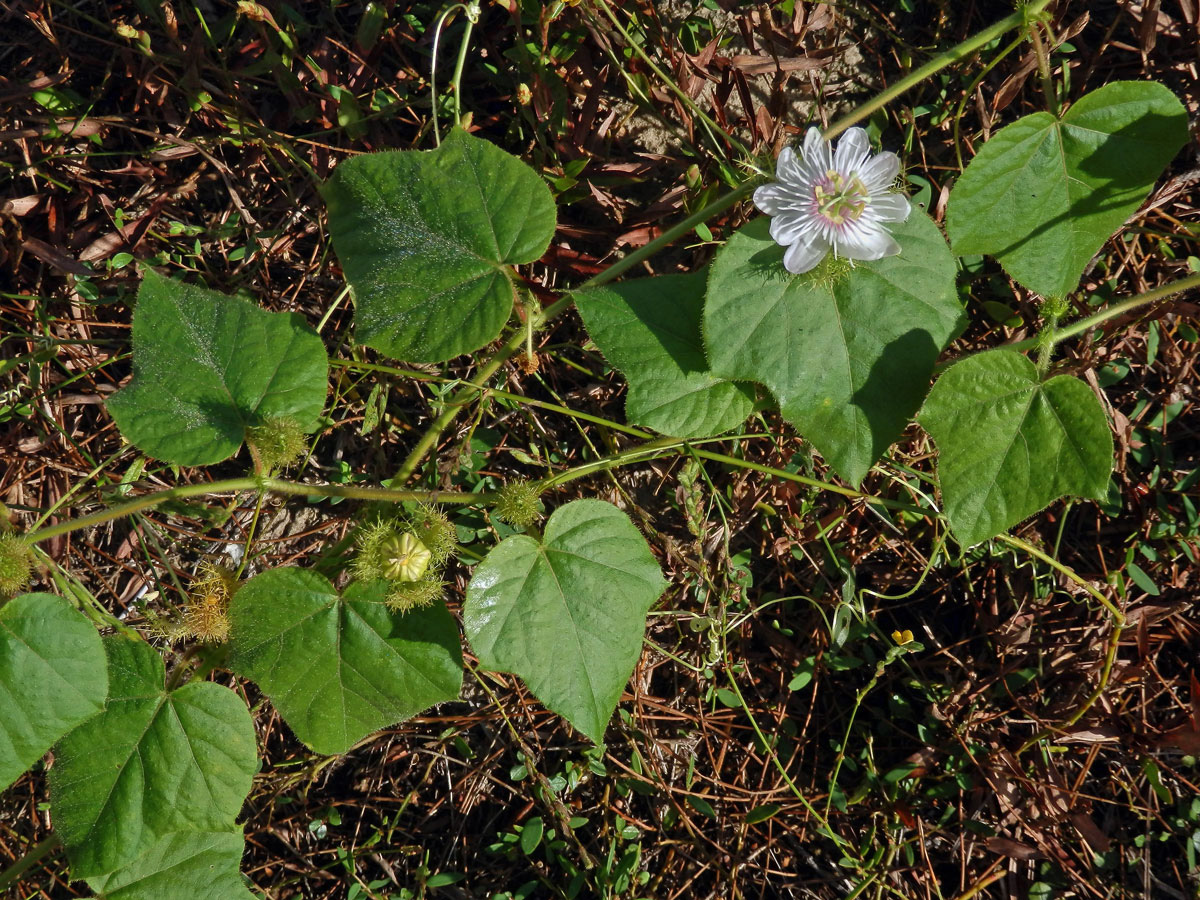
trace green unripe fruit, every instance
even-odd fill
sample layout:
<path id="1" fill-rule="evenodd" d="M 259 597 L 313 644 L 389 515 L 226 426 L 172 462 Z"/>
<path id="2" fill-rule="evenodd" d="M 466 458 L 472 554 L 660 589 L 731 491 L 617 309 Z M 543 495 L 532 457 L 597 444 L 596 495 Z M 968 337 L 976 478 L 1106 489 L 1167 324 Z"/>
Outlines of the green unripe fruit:
<path id="1" fill-rule="evenodd" d="M 409 531 L 399 534 L 390 534 L 382 543 L 384 574 L 390 579 L 401 582 L 415 582 L 422 578 L 429 566 L 431 558 L 430 550 Z"/>
<path id="2" fill-rule="evenodd" d="M 405 609 L 415 605 L 426 605 L 441 594 L 441 571 L 456 547 L 454 527 L 442 513 L 432 506 L 423 505 L 414 513 L 401 518 L 383 518 L 364 525 L 358 540 L 358 552 L 353 563 L 354 574 L 361 580 L 385 579 L 393 583 L 387 603 L 395 609 Z M 416 588 L 412 585 L 432 583 L 432 588 Z"/>

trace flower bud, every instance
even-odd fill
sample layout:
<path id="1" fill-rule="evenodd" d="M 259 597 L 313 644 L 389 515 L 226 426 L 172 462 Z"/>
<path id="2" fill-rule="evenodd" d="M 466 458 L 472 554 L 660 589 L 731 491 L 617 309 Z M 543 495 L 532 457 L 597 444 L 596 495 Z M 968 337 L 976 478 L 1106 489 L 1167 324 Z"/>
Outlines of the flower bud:
<path id="1" fill-rule="evenodd" d="M 11 597 L 22 591 L 30 583 L 33 565 L 32 551 L 28 543 L 15 533 L 0 533 L 0 599 Z"/>
<path id="2" fill-rule="evenodd" d="M 540 490 L 530 481 L 514 481 L 506 484 L 500 489 L 494 512 L 504 522 L 516 528 L 524 528 L 534 523 L 540 515 L 539 502 Z"/>
<path id="3" fill-rule="evenodd" d="M 261 424 L 249 427 L 246 432 L 246 440 L 264 472 L 278 471 L 292 464 L 305 454 L 308 446 L 305 432 L 297 421 L 289 417 L 267 417 Z"/>

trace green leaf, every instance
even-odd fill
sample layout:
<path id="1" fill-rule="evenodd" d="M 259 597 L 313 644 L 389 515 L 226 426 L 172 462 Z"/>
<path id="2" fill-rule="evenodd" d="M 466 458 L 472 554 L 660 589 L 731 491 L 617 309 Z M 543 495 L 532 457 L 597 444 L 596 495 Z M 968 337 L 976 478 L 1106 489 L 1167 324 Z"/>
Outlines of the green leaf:
<path id="1" fill-rule="evenodd" d="M 969 357 L 948 368 L 934 386 L 917 420 L 937 443 L 939 476 L 945 512 L 956 538 L 965 548 L 996 535 L 1067 494 L 1100 500 L 1106 496 L 1114 449 L 1109 426 L 1100 403 L 1085 382 L 1063 374 L 1041 382 L 1035 365 L 1019 353 L 1008 350 L 993 350 Z"/>
<path id="2" fill-rule="evenodd" d="M 431 875 L 425 882 L 426 888 L 433 888 L 454 885 L 466 879 L 466 873 L 458 872 L 444 872 Z"/>
<path id="3" fill-rule="evenodd" d="M 209 465 L 232 456 L 244 440 L 247 428 L 277 417 L 291 419 L 308 433 L 316 429 L 327 389 L 327 359 L 322 341 L 297 313 L 270 313 L 244 299 L 165 279 L 147 268 L 138 296 L 132 327 L 134 376 L 131 384 L 111 397 L 106 405 L 124 437 L 152 457 L 182 465 Z"/>
<path id="4" fill-rule="evenodd" d="M 74 878 L 88 878 L 108 874 L 134 861 L 157 840 L 175 831 L 198 830 L 224 831 L 232 828 L 258 767 L 253 723 L 243 700 L 229 689 L 209 682 L 192 682 L 170 692 L 164 689 L 165 666 L 157 651 L 139 639 L 118 635 L 103 639 L 108 661 L 109 697 L 104 711 L 76 728 L 55 747 L 56 764 L 48 772 L 55 830 L 66 846 Z"/>
<path id="5" fill-rule="evenodd" d="M 903 249 L 900 255 L 850 266 L 846 261 L 828 261 L 809 274 L 792 275 L 783 268 L 783 249 L 769 237 L 767 217 L 755 220 L 735 234 L 714 259 L 703 323 L 712 373 L 728 379 L 757 381 L 767 386 L 778 399 L 783 416 L 816 446 L 838 474 L 855 485 L 903 430 L 925 396 L 936 357 L 955 334 L 963 314 L 955 289 L 955 263 L 938 229 L 928 217 L 914 209 L 907 222 L 895 225 L 892 233 Z"/>
<path id="6" fill-rule="evenodd" d="M 239 870 L 245 842 L 241 831 L 208 832 L 191 831 L 166 834 L 129 865 L 109 875 L 88 879 L 88 883 L 101 900 L 161 900 L 174 897 L 192 900 L 255 900 L 255 895 L 247 889 Z"/>
<path id="7" fill-rule="evenodd" d="M 996 257 L 1015 280 L 1040 295 L 1062 297 L 1075 289 L 1088 262 L 1146 198 L 1155 181 L 1187 139 L 1187 114 L 1177 98 L 1162 85 L 1152 82 L 1115 82 L 1081 97 L 1060 119 L 1045 111 L 1029 115 L 997 132 L 980 150 L 956 184 L 949 199 L 946 224 L 956 254 L 986 253 Z"/>
<path id="8" fill-rule="evenodd" d="M 462 680 L 461 640 L 453 619 L 442 603 L 400 614 L 385 607 L 388 582 L 352 583 L 341 596 L 324 576 L 299 568 L 283 568 L 266 571 L 250 580 L 236 593 L 230 607 L 232 655 L 229 666 L 237 673 L 256 680 L 300 740 L 319 753 L 342 754 L 368 734 L 408 718 L 437 703 L 457 698 Z"/>
<path id="9" fill-rule="evenodd" d="M 753 412 L 753 394 L 750 388 L 717 378 L 710 372 L 704 355 L 701 319 L 704 302 L 706 273 L 697 273 L 632 280 L 575 294 L 576 304 L 590 335 L 613 366 L 630 382 L 625 411 L 628 421 L 674 436 L 692 438 L 717 434 L 737 428 Z"/>
<path id="10" fill-rule="evenodd" d="M 662 574 L 642 535 L 622 512 L 601 500 L 577 500 L 557 509 L 550 518 L 541 542 L 523 534 L 509 537 L 495 547 L 474 571 L 463 608 L 463 628 L 483 668 L 517 673 L 545 705 L 566 718 L 573 726 L 599 745 L 614 709 L 640 655 L 646 614 L 666 586 Z"/>
<path id="11" fill-rule="evenodd" d="M 520 845 L 523 852 L 527 855 L 532 854 L 542 839 L 544 831 L 544 823 L 541 817 L 535 816 L 528 820 L 521 830 Z"/>
<path id="12" fill-rule="evenodd" d="M 782 807 L 776 803 L 767 803 L 754 808 L 747 813 L 745 817 L 746 824 L 758 824 L 771 818 L 777 814 Z"/>
<path id="13" fill-rule="evenodd" d="M 35 593 L 20 595 L 0 608 L 0 789 L 4 789 L 46 753 L 64 734 L 100 711 L 107 695 L 108 682 L 106 664 L 101 638 L 90 621 L 63 598 L 51 594 Z"/>
<path id="14" fill-rule="evenodd" d="M 1127 564 L 1127 571 L 1130 578 L 1141 590 L 1153 596 L 1159 596 L 1161 591 L 1147 573 L 1139 566 L 1133 562 Z"/>
<path id="15" fill-rule="evenodd" d="M 356 337 L 365 344 L 398 359 L 425 362 L 441 361 L 476 349 L 496 338 L 511 312 L 516 289 L 511 265 L 536 261 L 547 250 L 556 222 L 554 203 L 548 187 L 533 169 L 491 144 L 455 128 L 436 150 L 385 152 L 358 156 L 340 164 L 324 188 L 332 240 L 356 300 Z"/>

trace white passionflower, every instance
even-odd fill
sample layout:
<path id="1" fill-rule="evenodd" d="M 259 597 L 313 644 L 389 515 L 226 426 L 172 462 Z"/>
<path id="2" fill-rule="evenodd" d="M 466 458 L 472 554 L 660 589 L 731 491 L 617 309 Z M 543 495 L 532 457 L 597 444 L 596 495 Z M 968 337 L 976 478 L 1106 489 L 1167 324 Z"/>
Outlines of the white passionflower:
<path id="1" fill-rule="evenodd" d="M 898 254 L 902 249 L 882 223 L 904 221 L 910 213 L 909 199 L 891 189 L 901 166 L 895 153 L 885 151 L 872 156 L 866 132 L 861 128 L 851 128 L 839 139 L 835 153 L 816 127 L 808 129 L 801 158 L 787 146 L 777 160 L 776 181 L 758 188 L 752 196 L 757 207 L 772 218 L 769 231 L 774 241 L 787 248 L 783 260 L 787 270 L 798 275 L 811 270 L 829 251 L 852 260 L 874 260 Z"/>

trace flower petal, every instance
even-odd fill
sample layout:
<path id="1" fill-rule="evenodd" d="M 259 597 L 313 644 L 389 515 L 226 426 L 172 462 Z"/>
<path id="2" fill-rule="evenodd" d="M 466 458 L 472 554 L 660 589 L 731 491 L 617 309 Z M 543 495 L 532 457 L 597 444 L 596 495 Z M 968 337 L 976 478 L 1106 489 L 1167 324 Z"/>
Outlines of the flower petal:
<path id="1" fill-rule="evenodd" d="M 806 133 L 803 150 L 804 176 L 806 181 L 810 181 L 815 177 L 823 174 L 832 167 L 832 157 L 829 143 L 823 139 L 820 129 L 811 126 Z"/>
<path id="2" fill-rule="evenodd" d="M 817 232 L 820 224 L 814 217 L 805 213 L 790 212 L 786 214 L 776 216 L 772 218 L 769 228 L 770 235 L 775 242 L 784 246 L 790 245 L 801 239 L 806 235 Z"/>
<path id="3" fill-rule="evenodd" d="M 789 146 L 785 146 L 777 159 L 776 172 L 776 181 L 794 185 L 802 179 L 802 164 L 797 158 L 793 149 Z"/>
<path id="4" fill-rule="evenodd" d="M 889 192 L 880 195 L 872 196 L 869 203 L 869 207 L 879 220 L 887 222 L 901 222 L 907 219 L 911 211 L 911 206 L 908 198 L 901 194 L 893 192 Z"/>
<path id="5" fill-rule="evenodd" d="M 770 183 L 759 187 L 754 191 L 753 202 L 758 209 L 768 215 L 774 216 L 781 212 L 792 198 L 791 193 L 785 186 L 777 183 Z"/>
<path id="6" fill-rule="evenodd" d="M 869 193 L 873 194 L 887 190 L 895 180 L 900 170 L 900 161 L 897 155 L 889 151 L 883 151 L 867 162 L 859 169 L 858 174 Z"/>
<path id="7" fill-rule="evenodd" d="M 838 238 L 837 251 L 839 255 L 854 260 L 867 261 L 876 260 L 901 253 L 900 246 L 886 229 L 875 223 L 859 223 L 859 227 L 845 232 Z"/>
<path id="8" fill-rule="evenodd" d="M 870 144 L 866 131 L 858 126 L 847 130 L 838 141 L 833 161 L 833 168 L 843 175 L 848 177 L 860 169 L 870 154 Z"/>
<path id="9" fill-rule="evenodd" d="M 820 235 L 813 235 L 809 240 L 796 242 L 789 246 L 783 257 L 784 267 L 793 274 L 802 274 L 810 270 L 828 253 L 830 246 Z"/>

